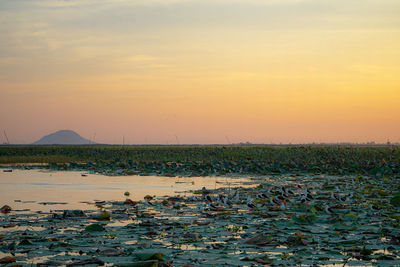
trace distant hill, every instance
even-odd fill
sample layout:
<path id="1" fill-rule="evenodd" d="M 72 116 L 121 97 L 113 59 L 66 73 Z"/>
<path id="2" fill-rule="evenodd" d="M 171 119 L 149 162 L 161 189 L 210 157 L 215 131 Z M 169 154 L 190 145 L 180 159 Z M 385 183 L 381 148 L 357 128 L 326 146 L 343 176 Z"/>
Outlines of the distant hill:
<path id="1" fill-rule="evenodd" d="M 64 145 L 80 145 L 89 144 L 93 144 L 95 143 L 91 141 L 82 137 L 77 133 L 71 130 L 61 130 L 54 133 L 47 135 L 43 137 L 39 140 L 33 143 L 33 145 L 57 145 L 55 144 Z"/>

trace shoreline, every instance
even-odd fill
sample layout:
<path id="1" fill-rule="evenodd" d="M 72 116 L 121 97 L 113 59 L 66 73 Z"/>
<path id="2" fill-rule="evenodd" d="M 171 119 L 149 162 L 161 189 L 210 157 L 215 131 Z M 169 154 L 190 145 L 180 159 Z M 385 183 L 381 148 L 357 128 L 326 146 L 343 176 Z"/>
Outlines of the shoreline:
<path id="1" fill-rule="evenodd" d="M 79 163 L 72 163 L 73 167 L 69 167 L 70 163 L 26 163 L 0 163 L 0 171 L 7 172 L 5 171 L 20 170 L 37 170 L 60 171 L 68 171 L 85 172 L 89 174 L 99 174 L 111 177 L 116 176 L 147 176 L 170 177 L 225 177 L 229 178 L 240 177 L 252 177 L 275 176 L 285 175 L 298 176 L 302 176 L 307 175 L 311 176 L 316 175 L 339 176 L 355 176 L 360 175 L 378 177 L 395 177 L 400 178 L 400 173 L 392 173 L 388 174 L 382 173 L 362 173 L 352 172 L 348 173 L 324 172 L 317 172 L 296 170 L 285 172 L 251 172 L 247 173 L 229 172 L 224 172 L 220 173 L 216 172 L 213 173 L 209 172 L 191 172 L 193 171 L 165 172 L 139 171 L 136 169 L 96 169 L 93 164 Z"/>

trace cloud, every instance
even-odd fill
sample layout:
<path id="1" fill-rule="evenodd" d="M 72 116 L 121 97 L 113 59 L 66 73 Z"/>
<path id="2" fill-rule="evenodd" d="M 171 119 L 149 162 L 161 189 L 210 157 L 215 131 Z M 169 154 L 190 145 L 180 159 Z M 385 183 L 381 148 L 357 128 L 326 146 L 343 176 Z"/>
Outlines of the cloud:
<path id="1" fill-rule="evenodd" d="M 133 56 L 126 58 L 126 61 L 135 62 L 147 62 L 156 61 L 160 59 L 158 58 L 153 56 L 147 55 L 136 55 L 134 56 Z"/>

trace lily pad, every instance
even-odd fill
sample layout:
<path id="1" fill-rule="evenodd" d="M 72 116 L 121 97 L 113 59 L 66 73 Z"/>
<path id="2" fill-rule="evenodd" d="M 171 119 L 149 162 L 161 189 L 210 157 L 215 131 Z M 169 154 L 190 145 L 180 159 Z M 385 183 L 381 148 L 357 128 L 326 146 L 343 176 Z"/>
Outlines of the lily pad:
<path id="1" fill-rule="evenodd" d="M 358 218 L 358 216 L 352 213 L 348 213 L 344 215 L 343 218 L 345 220 L 357 220 Z"/>
<path id="2" fill-rule="evenodd" d="M 121 263 L 116 265 L 116 266 L 123 267 L 155 267 L 159 266 L 157 260 L 151 260 L 147 261 L 140 261 L 129 263 Z"/>
<path id="3" fill-rule="evenodd" d="M 143 261 L 154 260 L 163 260 L 164 254 L 160 253 L 136 253 L 135 255 L 138 259 Z"/>
<path id="4" fill-rule="evenodd" d="M 19 244 L 19 245 L 24 246 L 29 246 L 34 245 L 27 239 L 23 239 Z"/>
<path id="5" fill-rule="evenodd" d="M 400 207 L 400 195 L 396 195 L 398 196 L 394 196 L 390 201 L 391 204 L 395 206 Z"/>
<path id="6" fill-rule="evenodd" d="M 244 244 L 254 245 L 261 246 L 272 245 L 276 245 L 276 243 L 272 238 L 261 233 L 262 234 L 258 234 L 250 238 L 243 241 Z"/>
<path id="7" fill-rule="evenodd" d="M 106 211 L 102 211 L 100 214 L 94 217 L 95 220 L 104 221 L 109 221 L 111 219 L 111 215 L 110 213 Z"/>
<path id="8" fill-rule="evenodd" d="M 92 225 L 88 225 L 85 229 L 85 231 L 90 232 L 100 232 L 105 231 L 105 229 L 102 225 L 98 224 L 90 224 Z"/>

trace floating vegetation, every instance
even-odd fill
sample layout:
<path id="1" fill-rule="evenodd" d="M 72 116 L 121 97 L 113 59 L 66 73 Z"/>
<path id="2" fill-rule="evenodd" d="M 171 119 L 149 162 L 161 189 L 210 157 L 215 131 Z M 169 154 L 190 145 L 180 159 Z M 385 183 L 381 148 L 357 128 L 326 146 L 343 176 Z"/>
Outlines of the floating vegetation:
<path id="1" fill-rule="evenodd" d="M 10 210 L 0 216 L 0 263 L 5 264 L 28 264 L 35 263 L 39 266 L 52 265 L 87 265 L 146 266 L 238 266 L 261 265 L 281 266 L 296 265 L 310 266 L 314 264 L 320 266 L 337 264 L 352 266 L 379 265 L 400 266 L 400 208 L 397 202 L 400 190 L 400 180 L 396 178 L 385 179 L 372 176 L 276 175 L 253 178 L 253 186 L 240 186 L 215 189 L 204 188 L 191 195 L 155 197 L 147 196 L 141 201 L 124 200 L 123 190 L 121 194 L 121 201 L 100 201 L 92 204 L 95 210 L 71 210 L 48 212 L 18 212 Z"/>

